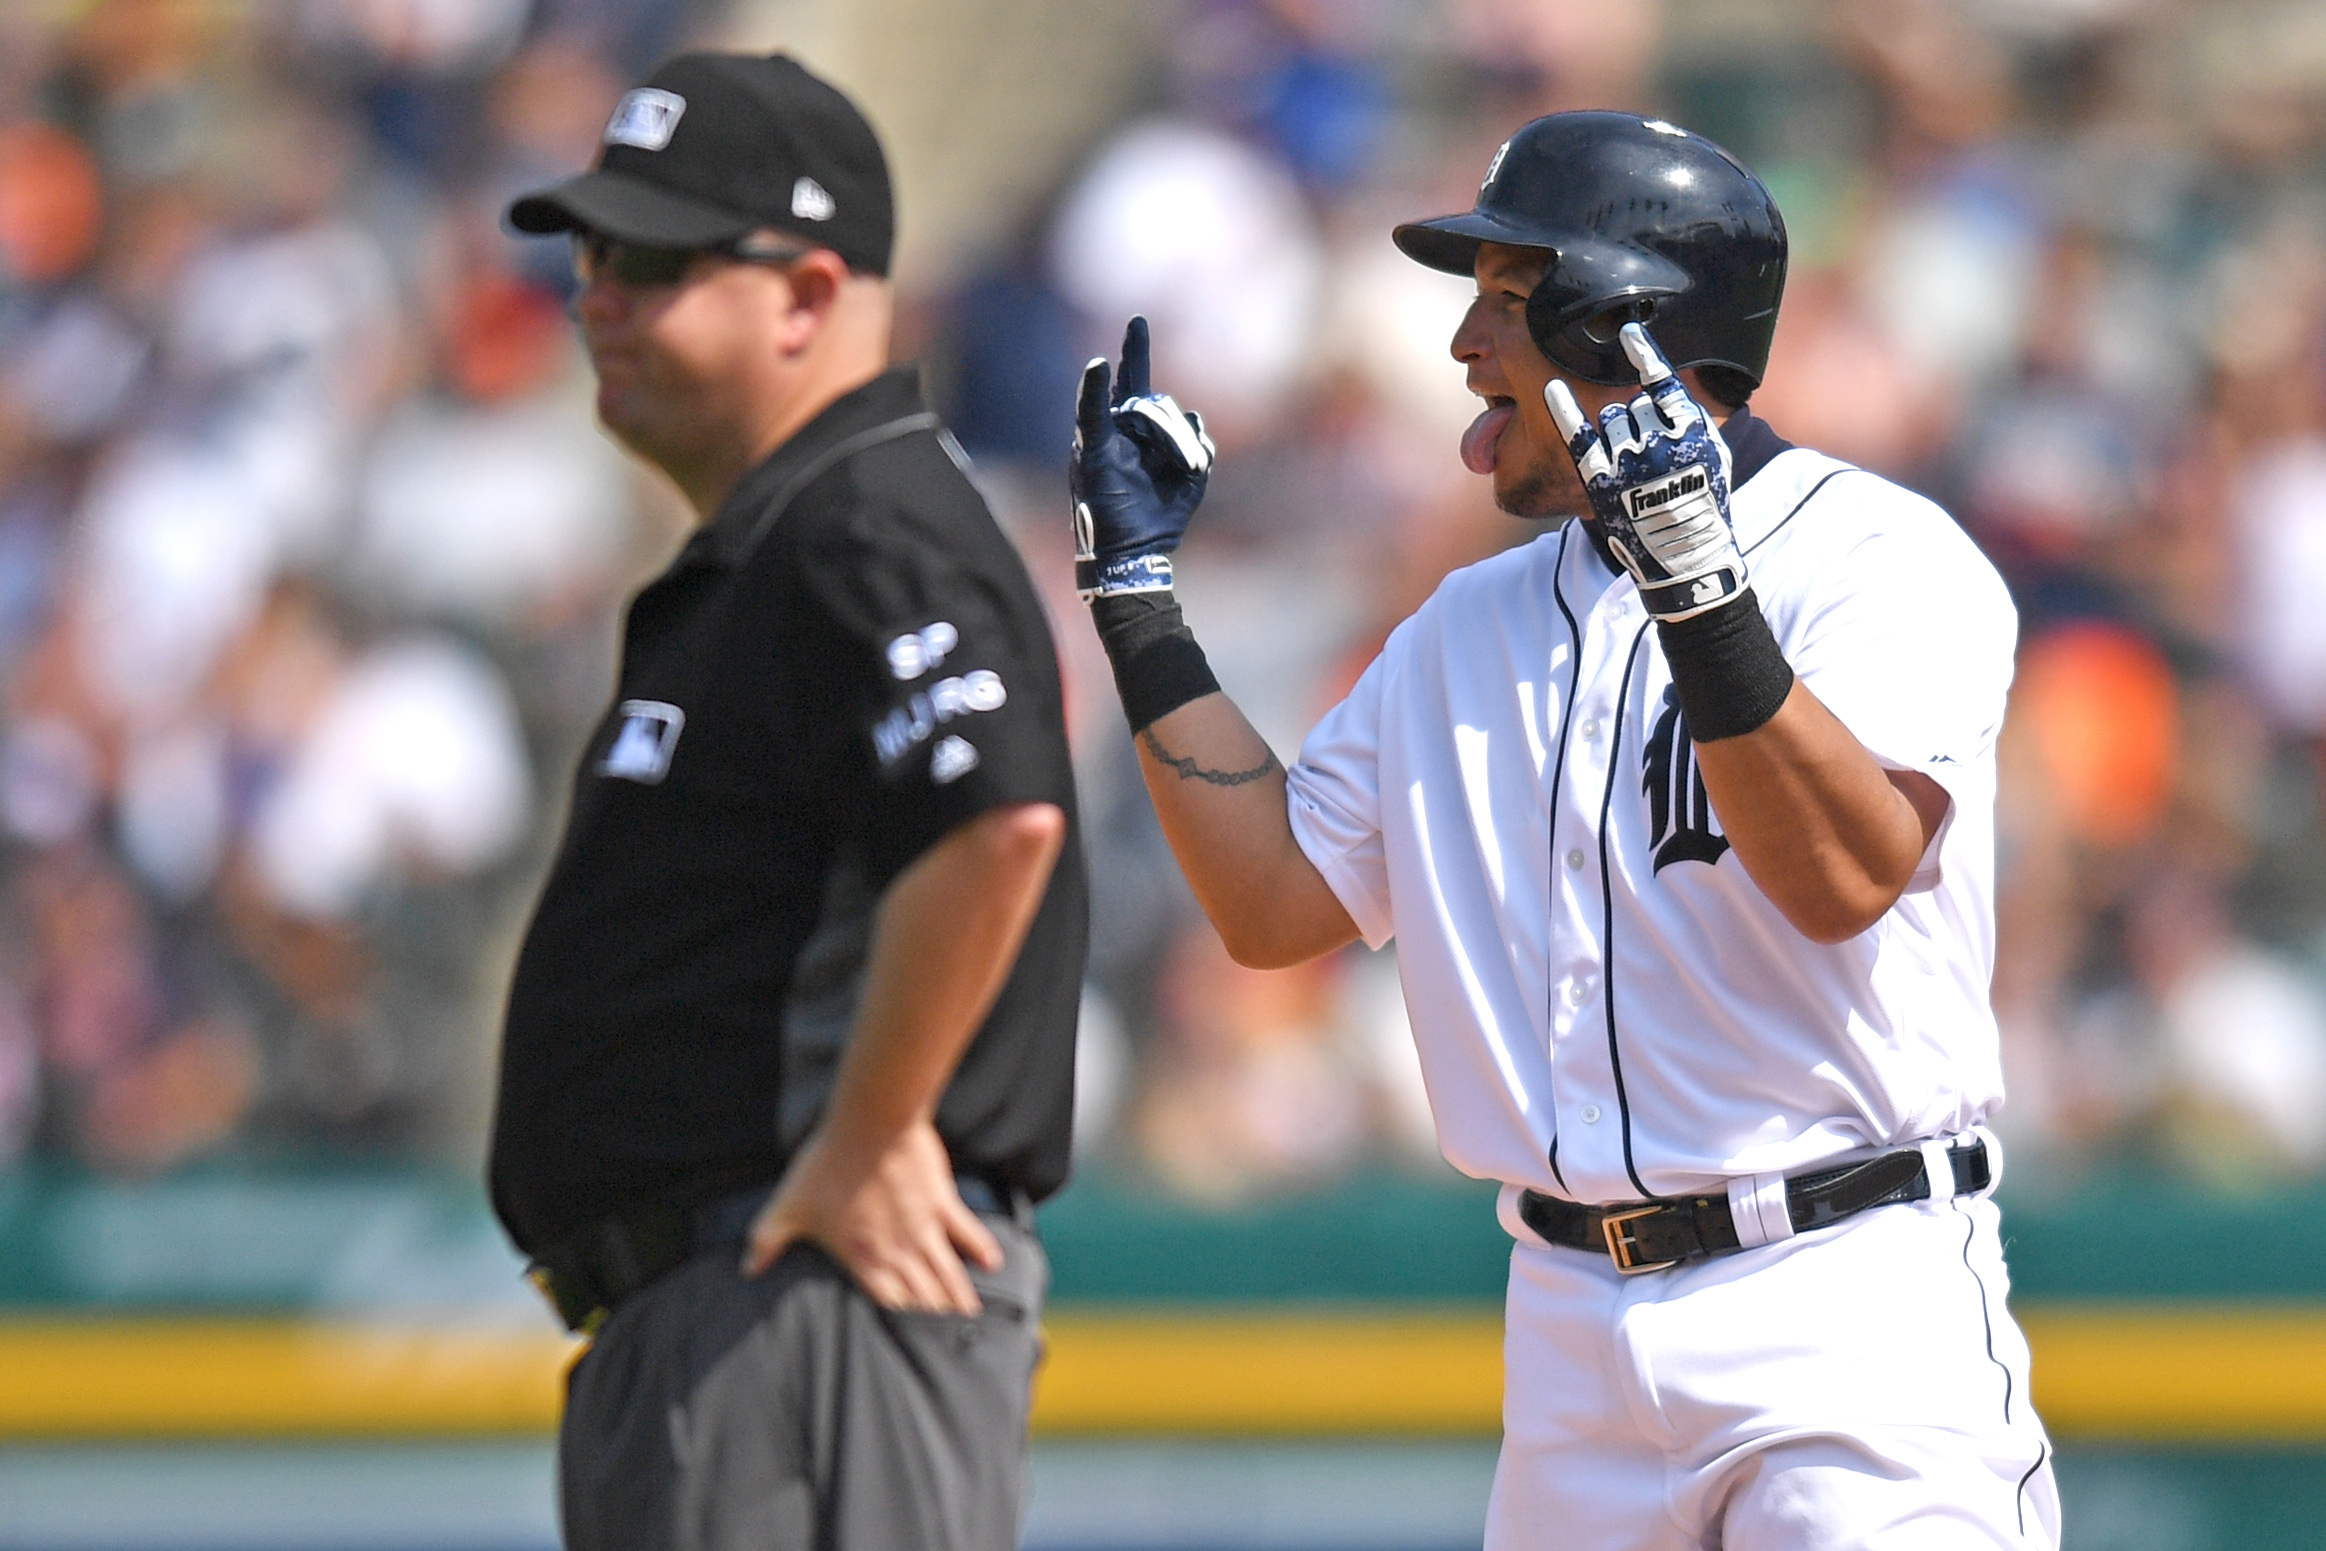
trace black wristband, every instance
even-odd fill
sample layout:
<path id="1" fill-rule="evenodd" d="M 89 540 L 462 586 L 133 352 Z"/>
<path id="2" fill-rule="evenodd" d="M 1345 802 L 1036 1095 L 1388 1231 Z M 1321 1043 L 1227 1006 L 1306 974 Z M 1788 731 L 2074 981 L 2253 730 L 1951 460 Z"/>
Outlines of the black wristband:
<path id="1" fill-rule="evenodd" d="M 1751 733 L 1773 718 L 1790 693 L 1795 677 L 1758 605 L 1754 591 L 1749 586 L 1726 604 L 1677 622 L 1658 621 L 1657 628 L 1683 716 L 1693 741 L 1702 743 Z"/>
<path id="2" fill-rule="evenodd" d="M 1218 691 L 1220 687 L 1169 589 L 1095 597 L 1090 604 L 1093 620 L 1112 666 L 1125 716 L 1134 735 L 1183 705 Z"/>

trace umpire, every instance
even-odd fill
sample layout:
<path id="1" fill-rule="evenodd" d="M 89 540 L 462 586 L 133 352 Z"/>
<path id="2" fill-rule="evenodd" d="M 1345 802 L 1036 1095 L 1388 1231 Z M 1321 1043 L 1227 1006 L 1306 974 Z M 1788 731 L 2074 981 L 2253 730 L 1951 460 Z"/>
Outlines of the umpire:
<path id="1" fill-rule="evenodd" d="M 1018 1537 L 1029 1391 L 1047 1271 L 1030 1210 L 1065 1178 L 1087 898 L 1054 648 L 1033 590 L 908 370 L 888 370 L 892 191 L 876 134 L 846 97 L 788 58 L 695 54 L 675 58 L 620 102 L 594 170 L 511 206 L 519 231 L 571 233 L 601 421 L 685 494 L 700 525 L 668 570 L 630 603 L 617 693 L 577 772 L 567 831 L 517 964 L 508 1006 L 489 1182 L 498 1215 L 565 1319 L 594 1339 L 572 1374 L 559 1448 L 564 1529 L 570 1548 L 1008 1548 Z"/>

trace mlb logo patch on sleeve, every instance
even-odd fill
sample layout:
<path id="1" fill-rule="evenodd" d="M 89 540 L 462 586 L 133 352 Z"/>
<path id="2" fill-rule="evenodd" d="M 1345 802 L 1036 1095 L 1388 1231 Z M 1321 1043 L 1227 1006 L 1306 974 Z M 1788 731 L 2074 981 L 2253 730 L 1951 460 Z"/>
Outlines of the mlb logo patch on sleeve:
<path id="1" fill-rule="evenodd" d="M 666 774 L 685 719 L 683 711 L 673 704 L 648 700 L 627 700 L 619 708 L 621 723 L 597 769 L 599 774 L 649 784 L 658 784 Z"/>

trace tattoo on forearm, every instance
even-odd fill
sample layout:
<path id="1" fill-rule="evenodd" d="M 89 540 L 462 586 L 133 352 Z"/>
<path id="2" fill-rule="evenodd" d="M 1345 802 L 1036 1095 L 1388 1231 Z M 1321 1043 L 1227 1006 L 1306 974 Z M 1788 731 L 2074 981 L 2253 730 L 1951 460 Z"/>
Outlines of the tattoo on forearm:
<path id="1" fill-rule="evenodd" d="M 1150 729 L 1141 732 L 1140 739 L 1152 757 L 1184 779 L 1199 780 L 1219 787 L 1235 787 L 1250 783 L 1282 768 L 1272 751 L 1267 752 L 1261 764 L 1239 771 L 1225 771 L 1206 768 L 1193 758 L 1175 756 L 1165 749 Z"/>

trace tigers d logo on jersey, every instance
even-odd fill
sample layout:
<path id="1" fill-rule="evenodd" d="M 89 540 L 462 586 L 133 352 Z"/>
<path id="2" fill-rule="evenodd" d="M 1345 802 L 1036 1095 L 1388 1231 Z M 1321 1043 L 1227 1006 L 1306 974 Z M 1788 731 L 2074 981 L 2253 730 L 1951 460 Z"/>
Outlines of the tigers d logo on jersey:
<path id="1" fill-rule="evenodd" d="M 1674 862 L 1694 860 L 1713 866 L 1731 845 L 1717 829 L 1689 735 L 1673 688 L 1666 688 L 1664 706 L 1645 747 L 1643 785 L 1649 806 L 1653 871 L 1657 873 Z"/>

